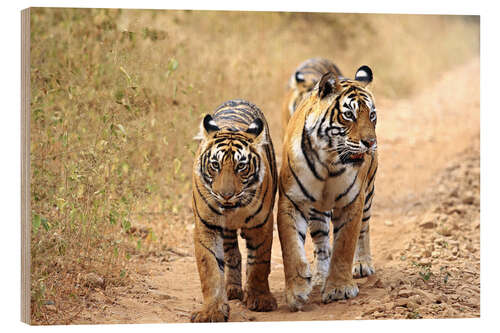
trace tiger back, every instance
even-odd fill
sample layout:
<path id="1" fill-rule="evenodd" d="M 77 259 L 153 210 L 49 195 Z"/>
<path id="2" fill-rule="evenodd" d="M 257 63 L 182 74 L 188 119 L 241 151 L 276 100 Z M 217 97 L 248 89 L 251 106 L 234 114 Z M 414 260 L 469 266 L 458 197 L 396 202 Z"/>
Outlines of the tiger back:
<path id="1" fill-rule="evenodd" d="M 369 235 L 369 223 L 374 192 L 375 177 L 378 165 L 377 143 L 375 129 L 377 118 L 374 97 L 367 87 L 373 78 L 371 68 L 362 65 L 357 71 L 354 80 L 341 77 L 334 72 L 325 73 L 308 96 L 301 102 L 289 121 L 283 145 L 282 164 L 279 177 L 279 193 L 277 222 L 283 257 L 286 284 L 285 293 L 287 303 L 292 311 L 300 310 L 307 301 L 314 282 L 322 286 L 322 302 L 327 303 L 335 300 L 355 297 L 359 290 L 353 278 L 371 275 L 375 272 L 371 259 Z M 314 244 L 315 272 L 313 277 L 305 255 L 304 246 L 308 227 Z M 333 223 L 333 248 L 329 243 L 329 223 Z"/>
<path id="2" fill-rule="evenodd" d="M 268 126 L 263 113 L 252 103 L 242 100 L 231 100 L 219 106 L 212 115 L 206 115 L 200 127 L 200 133 L 198 137 L 201 141 L 193 165 L 193 193 L 192 206 L 195 220 L 194 239 L 195 254 L 203 295 L 203 309 L 193 312 L 191 321 L 198 322 L 227 321 L 229 314 L 228 299 L 240 299 L 251 311 L 270 311 L 277 308 L 276 301 L 269 289 L 268 281 L 273 233 L 273 216 L 272 212 L 277 188 L 277 174 L 275 156 Z M 237 233 L 238 229 L 246 241 L 247 253 L 246 284 L 243 291 L 241 279 L 241 254 L 238 246 Z"/>
<path id="3" fill-rule="evenodd" d="M 342 76 L 341 72 L 335 64 L 328 59 L 320 58 L 310 58 L 301 63 L 296 69 L 288 81 L 287 90 L 283 104 L 282 111 L 282 134 L 284 135 L 288 121 L 297 108 L 300 102 L 304 99 L 306 95 L 310 93 L 321 78 L 324 73 L 333 72 L 340 76 Z"/>

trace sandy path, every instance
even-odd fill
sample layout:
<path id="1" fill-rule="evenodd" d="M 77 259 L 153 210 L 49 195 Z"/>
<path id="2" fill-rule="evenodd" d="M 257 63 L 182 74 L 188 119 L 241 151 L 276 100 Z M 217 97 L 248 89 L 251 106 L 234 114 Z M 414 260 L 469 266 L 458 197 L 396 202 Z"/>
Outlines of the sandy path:
<path id="1" fill-rule="evenodd" d="M 379 142 L 380 162 L 376 183 L 376 194 L 372 218 L 372 251 L 377 272 L 374 276 L 358 280 L 361 293 L 354 299 L 325 305 L 321 303 L 319 289 L 315 288 L 311 297 L 311 301 L 302 312 L 290 313 L 284 301 L 284 278 L 280 247 L 276 229 L 274 239 L 270 280 L 271 290 L 278 300 L 278 309 L 270 313 L 255 313 L 244 308 L 239 301 L 230 301 L 232 321 L 320 320 L 374 318 L 380 317 L 403 318 L 406 312 L 417 313 L 404 298 L 405 282 L 409 289 L 421 285 L 431 291 L 438 287 L 432 295 L 443 295 L 447 291 L 438 280 L 418 281 L 418 274 L 414 280 L 408 281 L 411 271 L 407 262 L 397 260 L 405 250 L 411 254 L 411 244 L 418 250 L 416 237 L 422 241 L 422 249 L 434 240 L 430 232 L 419 227 L 424 215 L 436 208 L 437 197 L 433 193 L 446 193 L 454 190 L 445 184 L 441 189 L 436 183 L 438 174 L 442 174 L 452 159 L 456 161 L 466 148 L 473 147 L 470 156 L 479 156 L 479 60 L 475 59 L 462 67 L 445 74 L 426 90 L 409 99 L 395 102 L 379 99 L 376 106 L 379 111 L 379 123 L 377 131 Z M 173 253 L 169 258 L 150 257 L 142 258 L 132 258 L 133 271 L 130 276 L 135 282 L 133 286 L 95 290 L 88 300 L 88 305 L 75 322 L 80 323 L 124 323 L 189 322 L 189 312 L 201 305 L 201 291 L 193 253 L 193 245 L 188 241 L 184 246 L 176 249 L 181 255 Z M 466 218 L 477 222 L 476 228 L 467 229 L 471 234 L 469 238 L 471 253 L 464 257 L 473 271 L 468 294 L 456 298 L 456 306 L 443 306 L 455 299 L 449 295 L 444 301 L 432 299 L 438 317 L 449 316 L 479 316 L 479 253 L 474 250 L 479 243 L 479 207 L 467 206 L 467 212 L 461 215 L 450 215 L 452 220 L 461 221 Z M 457 271 L 463 271 L 458 261 L 450 261 Z M 309 256 L 312 253 L 309 237 L 307 243 Z M 450 244 L 456 238 L 452 235 L 446 239 Z M 245 245 L 239 244 L 245 258 Z M 419 304 L 419 296 L 415 294 L 413 300 Z M 479 193 L 477 188 L 477 205 L 479 200 Z M 282 147 L 277 147 L 278 155 Z M 460 275 L 455 279 L 465 279 Z"/>

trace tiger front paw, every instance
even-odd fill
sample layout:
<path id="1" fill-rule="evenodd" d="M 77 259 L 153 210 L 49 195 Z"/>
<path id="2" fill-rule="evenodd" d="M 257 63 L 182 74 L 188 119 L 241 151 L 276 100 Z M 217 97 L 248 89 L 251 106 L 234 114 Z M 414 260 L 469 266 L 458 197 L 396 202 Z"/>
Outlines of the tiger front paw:
<path id="1" fill-rule="evenodd" d="M 287 285 L 285 293 L 286 299 L 287 304 L 292 312 L 300 311 L 307 302 L 309 298 L 309 295 L 312 289 L 312 280 L 311 276 L 305 277 L 300 277 L 298 276 L 289 283 Z"/>
<path id="2" fill-rule="evenodd" d="M 369 276 L 374 274 L 375 270 L 371 262 L 372 261 L 370 261 L 361 260 L 354 263 L 352 269 L 352 273 L 354 278 L 361 278 Z"/>
<path id="3" fill-rule="evenodd" d="M 193 312 L 191 316 L 191 322 L 226 322 L 228 321 L 230 309 L 228 303 L 223 303 L 218 305 L 212 305 L 204 307 L 202 310 Z"/>
<path id="4" fill-rule="evenodd" d="M 277 303 L 275 297 L 271 293 L 263 294 L 258 294 L 251 292 L 247 291 L 245 294 L 245 298 L 244 302 L 249 310 L 260 312 L 264 312 L 271 311 L 275 310 L 277 307 Z"/>
<path id="5" fill-rule="evenodd" d="M 343 285 L 336 285 L 332 284 L 327 281 L 322 291 L 322 303 L 328 303 L 332 302 L 336 300 L 340 300 L 353 298 L 357 296 L 359 292 L 359 289 L 356 283 L 354 282 Z"/>
<path id="6" fill-rule="evenodd" d="M 227 284 L 229 285 L 226 285 L 226 292 L 228 300 L 238 299 L 238 300 L 242 301 L 244 296 L 242 288 L 240 285 L 231 284 Z"/>

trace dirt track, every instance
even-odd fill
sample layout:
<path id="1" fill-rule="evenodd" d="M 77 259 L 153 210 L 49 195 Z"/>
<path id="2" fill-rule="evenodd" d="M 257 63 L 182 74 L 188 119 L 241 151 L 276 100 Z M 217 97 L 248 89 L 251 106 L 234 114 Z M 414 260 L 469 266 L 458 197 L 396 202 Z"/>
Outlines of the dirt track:
<path id="1" fill-rule="evenodd" d="M 376 182 L 376 193 L 371 223 L 372 239 L 372 252 L 377 272 L 374 276 L 357 280 L 360 290 L 358 297 L 325 305 L 321 303 L 319 288 L 314 289 L 309 303 L 302 312 L 290 313 L 284 299 L 284 278 L 279 240 L 276 229 L 273 247 L 270 287 L 278 302 L 278 310 L 268 313 L 255 313 L 244 308 L 239 301 L 230 301 L 230 321 L 271 321 L 393 318 L 479 317 L 479 59 L 475 60 L 446 74 L 426 90 L 407 100 L 393 101 L 378 99 L 379 120 L 377 129 L 380 164 Z M 188 322 L 190 311 L 201 306 L 202 298 L 190 234 L 186 234 L 184 245 L 171 251 L 168 257 L 133 257 L 131 279 L 135 282 L 130 286 L 101 289 L 96 288 L 87 301 L 87 306 L 74 323 L 125 323 Z M 308 253 L 312 258 L 312 247 L 308 237 Z M 276 153 L 280 155 L 282 146 L 277 142 Z M 270 119 L 271 125 L 279 123 L 279 119 Z M 239 244 L 244 258 L 244 244 Z"/>

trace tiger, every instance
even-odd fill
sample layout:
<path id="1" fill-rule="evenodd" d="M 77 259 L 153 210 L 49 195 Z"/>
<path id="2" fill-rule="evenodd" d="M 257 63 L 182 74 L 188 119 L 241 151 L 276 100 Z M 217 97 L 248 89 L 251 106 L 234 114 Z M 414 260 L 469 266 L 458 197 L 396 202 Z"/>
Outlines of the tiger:
<path id="1" fill-rule="evenodd" d="M 277 308 L 277 301 L 270 291 L 268 280 L 273 236 L 273 209 L 277 188 L 277 170 L 274 150 L 267 122 L 261 110 L 255 105 L 245 100 L 237 99 L 227 101 L 216 108 L 213 115 L 207 114 L 200 125 L 200 132 L 196 138 L 200 141 L 193 165 L 192 179 L 193 189 L 192 206 L 195 224 L 194 233 L 194 248 L 203 297 L 203 308 L 192 313 L 191 322 L 219 322 L 228 320 L 230 309 L 227 300 L 236 299 L 243 301 L 247 308 L 254 311 L 271 311 Z M 238 245 L 237 230 L 246 242 L 247 254 L 245 291 L 242 290 L 241 273 L 241 256 Z"/>
<path id="2" fill-rule="evenodd" d="M 289 121 L 283 144 L 282 163 L 279 176 L 279 190 L 277 223 L 282 252 L 285 277 L 285 296 L 287 304 L 291 311 L 299 311 L 308 300 L 313 284 L 320 284 L 322 303 L 329 303 L 335 300 L 352 298 L 358 295 L 359 289 L 353 278 L 372 275 L 375 271 L 370 252 L 369 223 L 374 192 L 374 185 L 378 164 L 377 141 L 375 130 L 377 119 L 374 96 L 367 88 L 373 79 L 372 70 L 367 66 L 361 66 L 356 72 L 354 80 L 339 76 L 336 71 L 325 73 L 308 96 L 301 102 Z M 307 227 L 313 240 L 316 265 L 313 277 L 304 250 Z M 329 244 L 329 221 L 333 222 L 333 250 Z"/>
<path id="3" fill-rule="evenodd" d="M 282 134 L 284 135 L 288 121 L 297 108 L 301 100 L 310 92 L 325 73 L 329 72 L 333 72 L 342 77 L 342 74 L 337 66 L 330 60 L 317 57 L 319 58 L 311 58 L 306 60 L 299 65 L 288 81 L 287 90 L 282 109 Z"/>

